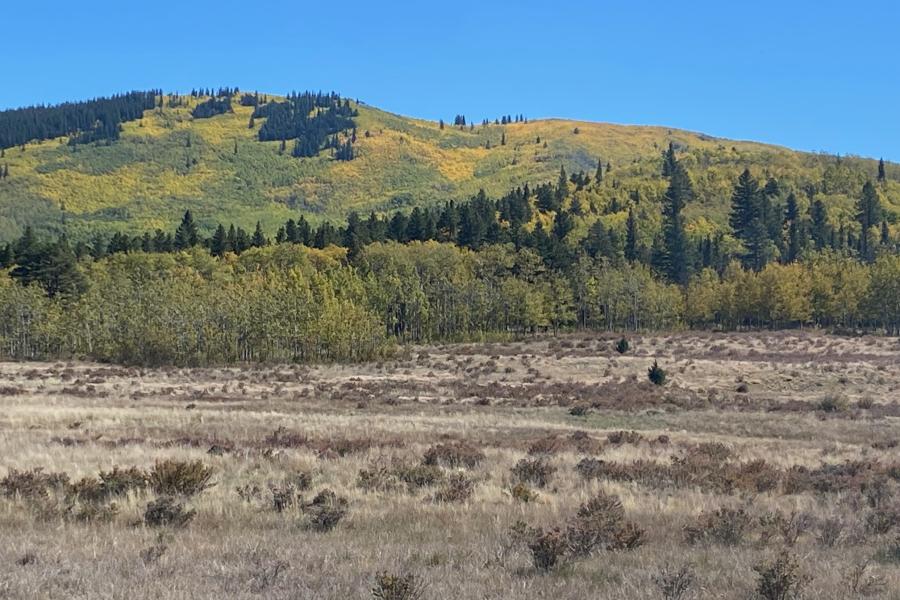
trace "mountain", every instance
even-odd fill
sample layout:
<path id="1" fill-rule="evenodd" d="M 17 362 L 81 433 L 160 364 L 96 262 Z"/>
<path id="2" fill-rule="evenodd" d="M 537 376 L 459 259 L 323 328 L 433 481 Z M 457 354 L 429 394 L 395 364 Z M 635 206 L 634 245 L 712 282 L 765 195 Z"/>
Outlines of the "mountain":
<path id="1" fill-rule="evenodd" d="M 393 114 L 351 100 L 353 126 L 326 135 L 324 149 L 314 156 L 294 157 L 294 139 L 260 141 L 260 132 L 268 120 L 259 108 L 284 103 L 285 97 L 258 94 L 244 105 L 247 96 L 230 89 L 219 105 L 214 93 L 164 97 L 139 117 L 121 122 L 118 134 L 99 140 L 57 137 L 4 148 L 0 165 L 9 175 L 0 179 L 0 242 L 16 238 L 28 224 L 48 233 L 66 232 L 71 238 L 85 238 L 97 231 L 139 233 L 157 228 L 172 230 L 186 209 L 191 209 L 202 231 L 209 232 L 221 221 L 252 229 L 258 220 L 269 234 L 285 221 L 302 213 L 312 222 L 328 219 L 342 222 L 349 212 L 382 212 L 467 199 L 482 189 L 495 198 L 520 185 L 556 181 L 562 166 L 569 175 L 582 171 L 593 178 L 599 161 L 603 162 L 604 182 L 582 198 L 593 212 L 621 225 L 627 215 L 623 207 L 642 199 L 649 208 L 660 199 L 667 185 L 661 175 L 661 154 L 671 143 L 694 181 L 695 197 L 685 210 L 690 228 L 704 233 L 727 226 L 732 187 L 740 172 L 749 167 L 760 180 L 775 178 L 781 186 L 799 192 L 803 204 L 822 198 L 835 225 L 853 220 L 856 201 L 864 181 L 877 177 L 877 160 L 798 152 L 767 144 L 733 141 L 662 127 L 629 126 L 555 119 L 527 120 L 511 117 L 508 124 L 447 125 Z M 889 221 L 896 221 L 900 211 L 900 166 L 887 164 L 887 180 L 878 192 Z M 352 160 L 338 160 L 332 147 L 339 153 L 352 145 Z"/>

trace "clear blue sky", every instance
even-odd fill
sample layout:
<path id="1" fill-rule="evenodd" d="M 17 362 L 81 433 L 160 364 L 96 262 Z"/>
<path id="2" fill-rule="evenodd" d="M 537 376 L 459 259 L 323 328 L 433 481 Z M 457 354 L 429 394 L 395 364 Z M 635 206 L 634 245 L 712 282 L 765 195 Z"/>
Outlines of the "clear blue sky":
<path id="1" fill-rule="evenodd" d="M 181 3 L 80 0 L 32 2 L 7 2 L 2 11 L 3 62 L 0 101 L 2 107 L 85 98 L 119 91 L 160 87 L 167 91 L 226 85 L 271 92 L 311 89 L 333 90 L 394 112 L 433 119 L 465 113 L 470 119 L 520 113 L 533 118 L 554 116 L 632 124 L 659 124 L 733 138 L 766 141 L 800 149 L 900 159 L 900 4 L 895 0 L 864 0 L 856 2 L 793 0 L 745 2 L 705 1 L 521 1 L 388 2 L 347 0 L 326 2 L 243 2 L 195 0 Z"/>

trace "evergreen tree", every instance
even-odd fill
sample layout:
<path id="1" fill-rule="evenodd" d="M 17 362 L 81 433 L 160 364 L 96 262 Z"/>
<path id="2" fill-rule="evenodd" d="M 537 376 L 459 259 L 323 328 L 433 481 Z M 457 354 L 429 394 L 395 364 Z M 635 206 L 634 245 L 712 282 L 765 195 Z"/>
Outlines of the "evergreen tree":
<path id="1" fill-rule="evenodd" d="M 764 193 L 759 190 L 758 183 L 746 168 L 739 178 L 732 196 L 732 208 L 729 220 L 730 225 L 736 238 L 742 242 L 744 247 L 741 260 L 745 268 L 761 270 L 769 260 L 769 237 L 767 223 L 767 212 L 768 201 Z"/>
<path id="2" fill-rule="evenodd" d="M 555 193 L 557 210 L 559 210 L 563 200 L 568 196 L 568 178 L 564 166 L 561 166 L 556 191 Z"/>
<path id="3" fill-rule="evenodd" d="M 874 185 L 869 181 L 864 185 L 861 196 L 857 204 L 857 209 L 856 218 L 860 226 L 861 232 L 859 240 L 859 248 L 862 258 L 867 261 L 874 261 L 874 250 L 870 242 L 871 229 L 877 225 L 880 219 L 880 207 L 877 192 Z"/>
<path id="4" fill-rule="evenodd" d="M 174 246 L 176 250 L 182 250 L 190 248 L 198 244 L 199 239 L 197 227 L 193 219 L 192 212 L 188 209 L 184 214 L 181 222 L 176 231 L 174 241 Z"/>
<path id="5" fill-rule="evenodd" d="M 624 253 L 627 260 L 633 262 L 637 260 L 639 255 L 638 244 L 638 233 L 635 215 L 633 209 L 629 208 L 628 217 L 626 224 L 626 237 Z"/>
<path id="6" fill-rule="evenodd" d="M 785 226 L 787 233 L 787 238 L 786 249 L 784 258 L 786 262 L 794 262 L 799 259 L 806 245 L 806 225 L 802 218 L 796 196 L 792 193 L 788 196 L 785 214 Z"/>
<path id="7" fill-rule="evenodd" d="M 829 246 L 835 247 L 832 238 L 833 231 L 829 223 L 829 219 L 826 206 L 821 200 L 817 199 L 811 204 L 809 209 L 810 215 L 811 227 L 810 234 L 817 250 L 821 250 Z"/>
<path id="8" fill-rule="evenodd" d="M 883 159 L 879 159 L 877 180 L 880 182 L 885 182 L 886 178 L 885 164 Z"/>
<path id="9" fill-rule="evenodd" d="M 603 180 L 603 167 L 602 158 L 599 158 L 595 174 L 595 181 L 597 185 L 601 184 Z"/>
<path id="10" fill-rule="evenodd" d="M 663 177 L 672 177 L 674 174 L 678 166 L 674 148 L 674 144 L 670 142 L 667 149 L 663 152 L 662 173 Z"/>
<path id="11" fill-rule="evenodd" d="M 213 256 L 222 257 L 228 250 L 228 235 L 223 225 L 219 224 L 210 241 L 210 252 Z"/>
<path id="12" fill-rule="evenodd" d="M 684 168 L 676 162 L 670 178 L 670 183 L 663 201 L 662 263 L 665 273 L 670 281 L 683 285 L 687 284 L 689 276 L 690 252 L 685 226 L 683 213 L 686 203 L 692 199 L 693 193 L 690 179 Z"/>
<path id="13" fill-rule="evenodd" d="M 250 242 L 251 247 L 260 248 L 267 246 L 269 243 L 263 232 L 261 227 L 261 223 L 257 221 L 256 226 Z"/>

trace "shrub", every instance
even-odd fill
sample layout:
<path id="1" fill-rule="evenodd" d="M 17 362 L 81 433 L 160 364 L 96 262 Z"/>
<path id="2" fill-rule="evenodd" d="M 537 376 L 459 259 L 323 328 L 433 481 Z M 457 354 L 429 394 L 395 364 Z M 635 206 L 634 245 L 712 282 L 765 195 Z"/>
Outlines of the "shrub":
<path id="1" fill-rule="evenodd" d="M 688 564 L 677 569 L 667 566 L 663 567 L 653 578 L 653 580 L 662 595 L 664 600 L 684 600 L 689 597 L 695 582 L 695 574 L 693 568 Z"/>
<path id="2" fill-rule="evenodd" d="M 539 458 L 522 458 L 511 470 L 512 474 L 518 482 L 529 483 L 541 488 L 545 487 L 550 481 L 556 471 L 556 467 L 550 464 L 546 460 Z"/>
<path id="3" fill-rule="evenodd" d="M 191 496 L 201 492 L 211 486 L 212 469 L 204 465 L 201 460 L 191 461 L 180 461 L 172 459 L 158 461 L 151 470 L 148 477 L 149 485 L 154 492 L 161 495 L 178 496 Z"/>
<path id="4" fill-rule="evenodd" d="M 338 523 L 346 515 L 348 502 L 345 498 L 339 497 L 332 491 L 328 489 L 323 489 L 308 503 L 302 508 L 306 519 L 306 524 L 309 529 L 320 532 L 327 532 L 334 528 Z"/>
<path id="5" fill-rule="evenodd" d="M 400 483 L 393 473 L 386 467 L 382 465 L 373 465 L 368 468 L 359 470 L 356 483 L 357 487 L 365 491 L 390 491 L 397 488 Z"/>
<path id="6" fill-rule="evenodd" d="M 271 504 L 273 509 L 277 512 L 282 512 L 294 506 L 299 497 L 297 490 L 292 483 L 287 482 L 279 484 L 270 484 L 269 488 L 271 495 Z"/>
<path id="7" fill-rule="evenodd" d="M 841 412 L 846 411 L 849 405 L 847 400 L 843 397 L 837 394 L 828 394 L 821 399 L 818 404 L 818 409 L 824 412 L 829 413 Z"/>
<path id="8" fill-rule="evenodd" d="M 607 436 L 607 439 L 610 444 L 617 445 L 627 444 L 636 445 L 643 441 L 644 437 L 639 433 L 635 431 L 618 431 L 612 433 Z"/>
<path id="9" fill-rule="evenodd" d="M 655 360 L 652 366 L 648 370 L 648 377 L 651 382 L 655 385 L 660 386 L 664 385 L 666 380 L 667 374 L 665 370 L 659 366 L 657 361 Z"/>
<path id="10" fill-rule="evenodd" d="M 42 468 L 38 467 L 28 471 L 19 471 L 11 468 L 8 473 L 0 482 L 0 489 L 6 498 L 39 499 L 46 497 L 51 490 L 62 490 L 69 484 L 69 477 L 64 473 L 44 473 Z"/>
<path id="11" fill-rule="evenodd" d="M 162 526 L 168 526 L 179 528 L 186 526 L 191 519 L 195 516 L 195 511 L 186 509 L 183 505 L 173 498 L 169 496 L 164 496 L 148 503 L 144 513 L 144 524 L 155 527 Z"/>
<path id="12" fill-rule="evenodd" d="M 426 487 L 431 487 L 437 485 L 445 480 L 444 472 L 438 467 L 433 465 L 420 464 L 411 466 L 405 465 L 401 465 L 395 468 L 394 472 L 396 477 L 411 489 L 416 489 Z"/>
<path id="13" fill-rule="evenodd" d="M 454 473 L 449 477 L 444 485 L 431 497 L 431 501 L 437 503 L 463 502 L 469 499 L 474 491 L 474 481 L 469 478 L 463 473 Z"/>
<path id="14" fill-rule="evenodd" d="M 130 467 L 123 470 L 116 466 L 110 471 L 100 471 L 99 478 L 102 483 L 104 490 L 108 496 L 123 496 L 127 494 L 131 491 L 143 491 L 147 486 L 147 474 L 142 470 L 136 467 Z"/>
<path id="15" fill-rule="evenodd" d="M 596 496 L 582 505 L 566 530 L 566 537 L 569 550 L 575 556 L 585 556 L 600 550 L 626 550 L 636 548 L 643 543 L 644 531 L 625 520 L 625 511 L 618 497 L 601 492 Z"/>
<path id="16" fill-rule="evenodd" d="M 757 592 L 759 596 L 765 600 L 789 600 L 801 597 L 802 589 L 810 579 L 801 572 L 799 561 L 792 555 L 785 550 L 772 560 L 760 563 L 753 568 L 758 575 Z"/>
<path id="17" fill-rule="evenodd" d="M 375 583 L 371 591 L 372 597 L 377 600 L 418 600 L 422 598 L 424 594 L 424 586 L 419 578 L 412 574 L 398 575 L 390 574 L 384 572 L 376 574 Z"/>
<path id="18" fill-rule="evenodd" d="M 900 564 L 900 536 L 898 536 L 884 546 L 877 552 L 876 557 L 880 561 L 886 563 Z"/>
<path id="19" fill-rule="evenodd" d="M 690 544 L 710 541 L 726 545 L 736 545 L 742 542 L 752 523 L 751 517 L 744 508 L 734 509 L 726 507 L 721 507 L 715 511 L 702 513 L 698 519 L 698 523 L 694 526 L 685 527 L 684 531 L 686 541 Z"/>
<path id="20" fill-rule="evenodd" d="M 529 486 L 521 482 L 514 484 L 510 489 L 510 494 L 512 498 L 520 502 L 528 503 L 534 501 L 538 498 L 538 494 L 532 490 Z"/>
<path id="21" fill-rule="evenodd" d="M 630 348 L 630 345 L 627 339 L 623 337 L 616 343 L 615 347 L 616 351 L 620 354 L 624 354 L 628 352 Z"/>
<path id="22" fill-rule="evenodd" d="M 565 555 L 568 545 L 566 537 L 557 527 L 546 532 L 540 531 L 537 534 L 530 542 L 528 546 L 532 554 L 533 565 L 539 570 L 544 571 L 549 571 L 558 565 Z"/>
<path id="23" fill-rule="evenodd" d="M 464 442 L 457 442 L 450 444 L 440 444 L 433 446 L 426 451 L 423 457 L 423 464 L 434 466 L 442 466 L 450 468 L 475 468 L 485 457 L 484 453 L 478 448 Z"/>

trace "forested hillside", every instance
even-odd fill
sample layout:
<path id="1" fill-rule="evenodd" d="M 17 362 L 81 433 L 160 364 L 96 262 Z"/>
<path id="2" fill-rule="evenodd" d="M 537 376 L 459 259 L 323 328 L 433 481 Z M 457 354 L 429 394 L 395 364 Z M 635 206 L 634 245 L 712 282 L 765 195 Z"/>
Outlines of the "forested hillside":
<path id="1" fill-rule="evenodd" d="M 162 138 L 178 137 L 185 179 L 203 169 L 199 156 L 216 155 L 251 178 L 265 171 L 268 160 L 321 177 L 340 178 L 348 187 L 333 190 L 327 205 L 341 217 L 287 205 L 253 204 L 253 191 L 183 211 L 172 221 L 123 214 L 101 222 L 66 210 L 63 221 L 26 224 L 21 233 L 0 247 L 0 334 L 0 354 L 17 358 L 79 357 L 136 364 L 215 364 L 243 361 L 359 360 L 382 356 L 396 343 L 520 336 L 543 331 L 824 326 L 839 329 L 900 333 L 900 244 L 895 166 L 880 162 L 803 154 L 759 145 L 723 143 L 690 134 L 654 129 L 581 124 L 564 133 L 561 122 L 529 122 L 522 115 L 472 127 L 458 114 L 453 125 L 417 123 L 380 113 L 334 94 L 294 94 L 282 99 L 225 89 L 197 91 L 187 97 L 162 97 L 136 124 L 120 123 L 123 132 L 88 143 L 43 142 L 7 151 L 23 164 L 46 153 L 66 163 L 55 170 L 32 164 L 34 178 L 76 172 L 77 160 L 140 143 L 150 152 Z M 416 162 L 393 153 L 417 139 L 443 151 L 441 164 L 513 156 L 512 162 L 493 171 L 473 171 L 433 197 L 433 179 L 420 178 L 408 188 L 428 197 L 411 208 L 401 201 L 375 210 L 352 191 L 370 189 L 372 198 L 392 188 L 378 178 Z M 212 130 L 227 144 L 224 131 L 243 110 L 247 137 L 222 151 L 210 144 Z M 120 169 L 159 165 L 148 159 L 88 177 L 93 184 L 105 179 L 126 193 L 130 182 Z M 34 114 L 62 114 L 58 108 L 8 114 L 0 122 L 22 128 Z M 68 197 L 100 195 L 75 183 L 63 190 Z M 66 130 L 79 141 L 86 131 L 59 126 L 40 135 Z M 379 149 L 376 140 L 398 136 L 397 146 Z M 166 211 L 182 210 L 184 202 L 169 196 Z M 172 117 L 174 132 L 159 131 L 161 121 Z M 111 100 L 78 107 L 87 114 Z M 544 178 L 519 184 L 517 174 Z M 98 125 L 90 136 L 109 131 Z M 285 185 L 304 186 L 302 177 Z M 128 136 L 129 127 L 147 131 Z"/>
<path id="2" fill-rule="evenodd" d="M 852 222 L 856 196 L 865 180 L 877 177 L 878 161 L 803 153 L 756 143 L 729 141 L 677 130 L 557 120 L 532 120 L 520 115 L 471 120 L 461 114 L 438 123 L 400 117 L 334 94 L 299 93 L 284 97 L 224 88 L 199 90 L 183 96 L 136 92 L 112 99 L 0 113 L 0 242 L 20 237 L 27 225 L 55 237 L 64 231 L 72 241 L 88 241 L 99 231 L 106 235 L 173 229 L 186 210 L 191 210 L 201 232 L 211 234 L 218 223 L 233 223 L 250 231 L 258 220 L 269 237 L 287 220 L 302 215 L 314 225 L 326 219 L 341 223 L 351 211 L 384 213 L 469 199 L 482 189 L 494 199 L 518 187 L 556 181 L 561 166 L 570 174 L 584 171 L 593 179 L 598 162 L 602 162 L 604 180 L 581 195 L 585 214 L 575 225 L 585 230 L 598 216 L 608 223 L 624 223 L 629 205 L 647 207 L 641 223 L 650 236 L 659 223 L 653 220 L 667 184 L 659 168 L 660 153 L 672 144 L 694 183 L 694 197 L 684 208 L 687 227 L 705 234 L 727 227 L 732 183 L 746 167 L 761 181 L 775 177 L 784 189 L 796 192 L 802 210 L 817 199 L 827 205 L 834 226 Z M 891 223 L 900 212 L 900 166 L 888 163 L 880 194 Z"/>

